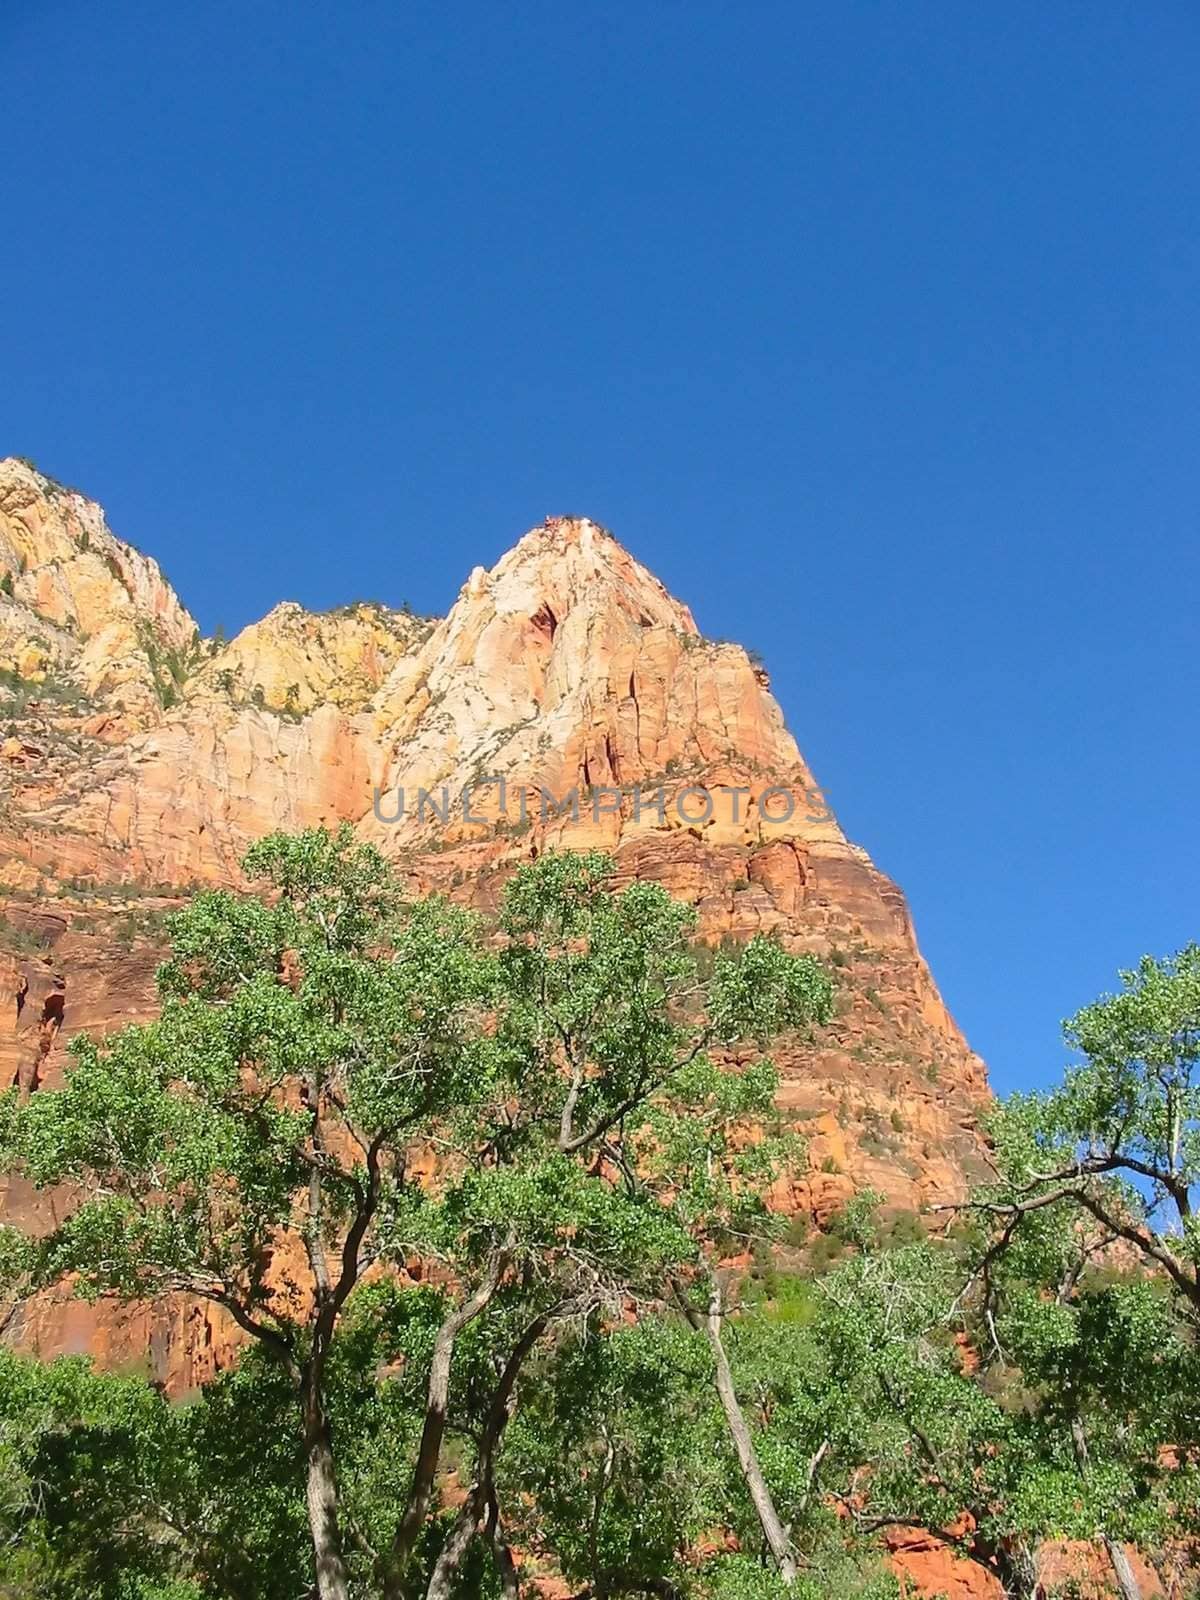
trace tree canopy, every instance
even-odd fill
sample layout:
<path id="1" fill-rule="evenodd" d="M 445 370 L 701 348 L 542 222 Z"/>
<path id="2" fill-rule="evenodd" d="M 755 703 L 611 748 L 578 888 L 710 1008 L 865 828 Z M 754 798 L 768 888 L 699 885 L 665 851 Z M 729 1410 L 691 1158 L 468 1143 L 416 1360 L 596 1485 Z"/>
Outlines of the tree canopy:
<path id="1" fill-rule="evenodd" d="M 39 1186 L 71 1185 L 78 1199 L 49 1237 L 6 1242 L 10 1270 L 41 1284 L 70 1277 L 79 1293 L 147 1299 L 178 1292 L 220 1304 L 290 1385 L 304 1457 L 317 1593 L 338 1600 L 363 1583 L 387 1596 L 448 1592 L 485 1519 L 497 1568 L 508 1565 L 495 1473 L 522 1369 L 544 1338 L 565 1323 L 600 1322 L 672 1292 L 686 1303 L 700 1295 L 723 1246 L 771 1225 L 762 1191 L 796 1153 L 787 1140 L 762 1142 L 751 1135 L 772 1101 L 774 1074 L 767 1060 L 732 1073 L 708 1052 L 828 1016 L 831 983 L 815 961 L 760 938 L 702 971 L 693 949 L 694 915 L 655 884 L 616 885 L 613 863 L 599 855 L 549 855 L 512 877 L 496 928 L 437 898 L 406 902 L 383 858 L 345 831 L 270 836 L 249 851 L 244 867 L 261 894 L 202 893 L 170 922 L 172 954 L 159 973 L 162 1015 L 103 1040 L 76 1037 L 64 1086 L 3 1104 L 6 1159 Z M 391 1509 L 347 1517 L 339 1434 L 330 1404 L 335 1348 L 352 1297 L 368 1277 L 411 1305 L 437 1305 L 409 1474 L 391 1475 Z M 475 1402 L 466 1498 L 426 1575 L 459 1340 L 481 1318 L 490 1356 Z"/>
<path id="2" fill-rule="evenodd" d="M 694 914 L 656 885 L 624 881 L 606 856 L 550 854 L 514 873 L 495 918 L 403 893 L 384 859 L 345 830 L 267 837 L 246 856 L 249 893 L 201 892 L 171 920 L 158 1019 L 99 1039 L 76 1037 L 62 1087 L 0 1097 L 0 1156 L 9 1170 L 69 1198 L 48 1234 L 0 1228 L 0 1313 L 15 1326 L 22 1302 L 49 1287 L 138 1302 L 179 1294 L 221 1306 L 240 1332 L 237 1362 L 183 1402 L 138 1377 L 0 1352 L 0 1592 L 17 1600 L 400 1600 L 530 1596 L 535 1576 L 568 1585 L 578 1600 L 640 1595 L 670 1600 L 896 1600 L 879 1541 L 888 1530 L 919 1529 L 985 1566 L 1008 1595 L 1035 1600 L 1048 1543 L 1082 1539 L 1104 1554 L 1121 1600 L 1145 1600 L 1129 1550 L 1186 1572 L 1200 1532 L 1197 1245 L 1191 1200 L 1197 1176 L 1200 950 L 1143 963 L 1065 1026 L 1076 1059 L 1057 1088 L 1000 1104 L 988 1124 L 993 1173 L 964 1203 L 906 1223 L 860 1192 L 835 1220 L 828 1249 L 789 1241 L 768 1200 L 782 1177 L 803 1165 L 803 1142 L 776 1115 L 772 1038 L 829 1019 L 833 984 L 817 960 L 761 937 L 734 951 L 698 949 Z"/>

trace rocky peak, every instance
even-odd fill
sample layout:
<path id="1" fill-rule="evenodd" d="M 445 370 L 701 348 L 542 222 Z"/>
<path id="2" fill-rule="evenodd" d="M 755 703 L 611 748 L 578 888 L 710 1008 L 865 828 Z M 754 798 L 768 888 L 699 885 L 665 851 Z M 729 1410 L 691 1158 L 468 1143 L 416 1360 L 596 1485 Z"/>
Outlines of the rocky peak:
<path id="1" fill-rule="evenodd" d="M 107 736 L 120 738 L 155 722 L 174 698 L 200 645 L 199 630 L 154 561 L 111 534 L 100 506 L 42 473 L 27 461 L 12 457 L 0 461 L 0 669 L 43 690 L 46 698 L 104 703 Z"/>
<path id="2" fill-rule="evenodd" d="M 471 810 L 499 824 L 515 790 L 587 793 L 662 780 L 737 777 L 761 788 L 768 773 L 812 788 L 811 779 L 759 669 L 739 645 L 703 639 L 688 608 L 606 531 L 586 518 L 550 518 L 523 536 L 489 572 L 476 567 L 444 622 L 435 628 L 419 654 L 398 664 L 371 707 L 385 755 L 384 788 L 411 796 L 440 789 L 473 791 Z M 615 844 L 632 821 L 627 805 L 619 812 L 550 830 L 555 841 Z M 408 845 L 420 837 L 421 817 L 412 813 L 389 831 L 373 830 L 386 846 Z M 503 772 L 510 787 L 480 792 L 482 778 Z M 754 830 L 752 803 L 729 837 Z M 464 820 L 455 837 L 479 836 L 479 825 Z"/>
<path id="3" fill-rule="evenodd" d="M 546 614 L 543 626 L 553 631 L 577 609 L 608 614 L 616 610 L 640 628 L 663 627 L 696 636 L 699 632 L 688 608 L 670 595 L 661 581 L 631 555 L 608 530 L 586 518 L 550 517 L 524 535 L 488 574 L 477 567 L 464 590 L 464 595 L 480 584 L 489 591 L 498 614 Z"/>
<path id="4" fill-rule="evenodd" d="M 375 693 L 399 659 L 418 648 L 433 626 L 428 620 L 375 603 L 361 602 L 314 614 L 292 601 L 280 602 L 260 621 L 248 626 L 224 647 L 216 649 L 188 683 L 186 699 L 217 701 L 233 706 L 249 704 L 289 717 L 300 717 L 327 703 L 345 710 L 359 710 Z"/>

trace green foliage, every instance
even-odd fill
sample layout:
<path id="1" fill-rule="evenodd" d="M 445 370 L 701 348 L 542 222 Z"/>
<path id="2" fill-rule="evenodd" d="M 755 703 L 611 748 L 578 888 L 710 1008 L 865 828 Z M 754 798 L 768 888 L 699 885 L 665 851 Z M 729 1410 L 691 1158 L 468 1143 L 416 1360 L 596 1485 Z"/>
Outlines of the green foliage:
<path id="1" fill-rule="evenodd" d="M 243 863 L 262 895 L 204 891 L 167 920 L 172 952 L 158 972 L 161 1016 L 100 1041 L 77 1035 L 63 1087 L 1 1104 L 0 1147 L 8 1164 L 42 1189 L 73 1184 L 80 1199 L 49 1235 L 24 1242 L 13 1270 L 27 1284 L 70 1280 L 79 1295 L 150 1299 L 179 1289 L 225 1306 L 259 1347 L 244 1375 L 269 1386 L 287 1490 L 271 1538 L 293 1517 L 306 1447 L 324 1438 L 336 1456 L 343 1507 L 374 1549 L 330 1556 L 369 1587 L 406 1562 L 433 1560 L 444 1524 L 431 1507 L 412 1553 L 388 1556 L 414 1492 L 414 1441 L 430 1427 L 433 1340 L 451 1330 L 455 1360 L 449 1402 L 468 1442 L 463 1469 L 483 1495 L 498 1467 L 474 1455 L 496 1409 L 498 1375 L 560 1345 L 571 1328 L 597 1333 L 624 1302 L 657 1300 L 675 1274 L 701 1294 L 712 1254 L 773 1227 L 762 1194 L 800 1152 L 788 1135 L 750 1136 L 770 1110 L 776 1075 L 765 1059 L 734 1072 L 720 1068 L 706 1052 L 828 1017 L 831 987 L 817 965 L 760 938 L 701 978 L 690 948 L 694 916 L 653 884 L 615 888 L 613 864 L 603 856 L 546 856 L 511 879 L 495 936 L 471 915 L 438 899 L 405 903 L 384 859 L 345 829 L 264 838 Z M 353 1294 L 368 1263 L 440 1263 L 454 1293 L 376 1285 Z M 279 1297 L 270 1263 L 290 1238 L 307 1258 L 316 1296 Z M 410 1174 L 410 1152 L 419 1146 L 440 1152 L 434 1172 Z M 244 1528 L 229 1548 L 254 1545 Z"/>
<path id="2" fill-rule="evenodd" d="M 197 629 L 186 646 L 178 647 L 166 644 L 153 624 L 143 620 L 138 626 L 138 640 L 149 665 L 157 698 L 164 709 L 169 709 L 178 703 L 180 691 L 203 656 L 203 646 Z"/>
<path id="3" fill-rule="evenodd" d="M 1027 1526 L 1084 1538 L 1105 1535 L 1150 1549 L 1170 1534 L 1196 1528 L 1196 1451 L 1200 1441 L 1200 1414 L 1194 1404 L 1197 1321 L 1200 1317 L 1197 1229 L 1192 1214 L 1192 1191 L 1199 1176 L 1200 948 L 1192 945 L 1166 961 L 1147 958 L 1122 976 L 1122 989 L 1084 1008 L 1064 1025 L 1067 1042 L 1078 1054 L 1060 1086 L 1047 1093 L 1013 1096 L 991 1120 L 999 1179 L 973 1199 L 968 1210 L 977 1220 L 971 1295 L 986 1325 L 985 1368 L 997 1393 L 1019 1393 L 1022 1410 L 1005 1421 L 1011 1435 L 1018 1427 L 1026 1465 L 1008 1486 L 1013 1518 Z M 1170 1445 L 1175 1465 L 1167 1467 L 1163 1449 Z"/>
<path id="4" fill-rule="evenodd" d="M 1001 1180 L 975 1202 L 976 1212 L 995 1227 L 993 1254 L 1061 1236 L 1068 1222 L 1134 1248 L 1149 1269 L 1162 1275 L 1177 1299 L 1179 1312 L 1193 1325 L 1200 1317 L 1200 1235 L 1193 1212 L 1193 1194 L 1200 1174 L 1200 948 L 1194 944 L 1161 962 L 1145 957 L 1136 969 L 1122 974 L 1122 990 L 1082 1009 L 1064 1025 L 1066 1039 L 1079 1055 L 1060 1086 L 1048 1093 L 1012 1096 L 991 1122 Z"/>
<path id="5" fill-rule="evenodd" d="M 0 916 L 0 948 L 16 954 L 34 956 L 41 955 L 48 948 L 48 940 L 43 936 L 18 926 L 8 919 Z"/>
<path id="6" fill-rule="evenodd" d="M 135 1594 L 150 1600 L 198 1600 L 200 1590 L 182 1578 L 169 1544 L 130 1533 L 129 1518 L 151 1478 L 164 1471 L 173 1421 L 165 1401 L 139 1379 L 100 1378 L 81 1360 L 64 1360 L 45 1367 L 0 1350 L 0 1527 L 0 1586 L 5 1594 L 37 1596 L 49 1600 L 75 1600 L 84 1593 L 99 1600 L 120 1600 Z"/>
<path id="7" fill-rule="evenodd" d="M 1147 1187 L 1143 1219 L 1149 1222 L 1166 1212 L 1169 1222 L 1183 1220 L 1181 1248 L 1194 1261 L 1195 1244 L 1186 1192 L 1200 1179 L 1200 1082 L 1200 946 L 1193 945 L 1163 962 L 1145 958 L 1136 970 L 1122 974 L 1123 991 L 1084 1008 L 1063 1026 L 1067 1041 L 1083 1058 L 1069 1070 L 1061 1087 L 1049 1093 L 1012 1097 L 996 1120 L 995 1131 L 1009 1192 L 1015 1195 L 1026 1186 L 1074 1177 L 1081 1179 L 1116 1174 L 1145 1180 Z M 1042 1176 L 1061 1171 L 1061 1179 Z"/>
<path id="8" fill-rule="evenodd" d="M 237 1368 L 176 1407 L 140 1379 L 102 1377 L 78 1360 L 42 1366 L 0 1352 L 0 1591 L 105 1600 L 284 1600 L 311 1588 L 305 1465 L 324 1438 L 335 1466 L 343 1595 L 420 1594 L 450 1557 L 451 1593 L 500 1596 L 517 1547 L 586 1593 L 674 1593 L 691 1600 L 892 1599 L 897 1589 L 878 1561 L 878 1529 L 912 1525 L 956 1545 L 1018 1594 L 1044 1540 L 1129 1541 L 1148 1553 L 1200 1533 L 1200 1356 L 1191 1190 L 1196 1180 L 1200 951 L 1142 965 L 1066 1026 L 1079 1060 L 1050 1094 L 1014 1097 L 993 1118 L 996 1179 L 968 1202 L 968 1224 L 945 1236 L 859 1192 L 814 1242 L 772 1217 L 765 1196 L 804 1153 L 775 1112 L 776 1073 L 761 1049 L 780 1028 L 819 1025 L 832 1011 L 832 984 L 817 964 L 760 938 L 740 950 L 696 951 L 693 914 L 653 884 L 618 885 L 607 857 L 550 854 L 513 875 L 495 927 L 437 898 L 407 902 L 382 856 L 346 829 L 267 837 L 244 861 L 259 894 L 204 891 L 167 920 L 172 952 L 160 969 L 161 1017 L 101 1040 L 77 1037 L 62 1088 L 0 1097 L 0 1154 L 33 1185 L 79 1196 L 47 1235 L 0 1228 L 0 1305 L 6 1315 L 36 1288 L 69 1280 L 81 1295 L 150 1299 L 179 1289 L 226 1306 L 252 1341 Z M 797 1565 L 794 1584 L 760 1556 L 760 1521 L 731 1432 L 723 1370 Z M 465 1508 L 413 1501 L 433 1425 L 435 1474 L 455 1470 Z M 279 1295 L 276 1262 L 300 1256 L 315 1292 Z M 807 1278 L 789 1274 L 780 1234 L 807 1254 Z"/>
<path id="9" fill-rule="evenodd" d="M 834 1594 L 841 1600 L 901 1600 L 902 1591 L 895 1576 L 883 1569 L 879 1562 L 840 1552 L 832 1558 L 822 1561 L 817 1572 L 801 1574 L 796 1583 L 788 1586 L 759 1562 L 745 1555 L 729 1555 L 712 1562 L 702 1575 L 698 1593 L 706 1600 L 826 1600 Z"/>
<path id="10" fill-rule="evenodd" d="M 21 716 L 46 704 L 68 711 L 86 710 L 90 704 L 89 699 L 79 687 L 70 680 L 48 673 L 43 680 L 26 679 L 11 669 L 0 669 L 0 689 L 6 692 L 6 699 L 0 703 L 0 709 L 11 715 Z"/>
<path id="11" fill-rule="evenodd" d="M 632 1586 L 641 1582 L 678 1581 L 687 1549 L 718 1516 L 724 1475 L 714 1453 L 721 1430 L 710 1390 L 710 1364 L 706 1347 L 678 1323 L 650 1317 L 633 1326 L 617 1327 L 598 1337 L 566 1340 L 532 1375 L 530 1390 L 510 1436 L 503 1485 L 507 1504 L 529 1494 L 533 1502 L 518 1530 L 523 1538 L 553 1550 L 565 1576 L 574 1583 L 598 1584 L 618 1573 Z"/>
<path id="12" fill-rule="evenodd" d="M 0 1504 L 0 1585 L 4 1593 L 60 1600 L 200 1600 L 201 1595 L 283 1600 L 303 1589 L 306 1565 L 301 1554 L 304 1524 L 297 1444 L 285 1425 L 290 1398 L 280 1370 L 251 1355 L 238 1370 L 211 1383 L 196 1402 L 175 1406 L 141 1378 L 98 1374 L 84 1359 L 68 1358 L 46 1365 L 0 1350 L 0 1461 L 5 1488 Z"/>

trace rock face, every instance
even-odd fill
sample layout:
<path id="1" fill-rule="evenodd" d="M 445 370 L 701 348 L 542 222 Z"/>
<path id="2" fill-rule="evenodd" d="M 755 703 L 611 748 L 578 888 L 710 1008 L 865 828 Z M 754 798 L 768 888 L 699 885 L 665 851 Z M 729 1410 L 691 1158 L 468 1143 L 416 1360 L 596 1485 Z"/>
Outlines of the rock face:
<path id="1" fill-rule="evenodd" d="M 152 1007 L 153 925 L 174 894 L 198 883 L 237 883 L 239 855 L 264 831 L 348 820 L 394 860 L 415 888 L 435 887 L 489 908 L 513 864 L 552 846 L 606 848 L 629 877 L 653 878 L 695 905 L 705 940 L 742 939 L 761 929 L 826 957 L 839 972 L 839 1014 L 818 1044 L 784 1041 L 782 1107 L 808 1129 L 811 1176 L 781 1203 L 823 1219 L 860 1183 L 909 1208 L 960 1194 L 979 1157 L 976 1114 L 987 1093 L 983 1066 L 965 1045 L 919 954 L 903 898 L 829 813 L 759 667 L 739 645 L 703 639 L 689 611 L 603 529 L 587 520 L 550 519 L 524 536 L 490 572 L 475 568 L 444 620 L 362 605 L 316 616 L 287 601 L 229 642 L 205 641 L 156 565 L 110 534 L 100 508 L 18 461 L 0 462 L 0 768 L 5 786 L 0 851 L 13 988 L 4 1069 L 32 1088 L 61 1069 L 62 1046 L 75 1028 L 113 1026 Z"/>
<path id="2" fill-rule="evenodd" d="M 0 466 L 0 669 L 36 683 L 59 677 L 64 687 L 105 702 L 114 735 L 131 733 L 152 722 L 199 649 L 200 632 L 155 563 L 113 536 L 98 505 L 40 474 L 28 463 L 10 459 Z"/>
<path id="3" fill-rule="evenodd" d="M 112 536 L 98 507 L 18 461 L 0 462 L 0 917 L 0 1070 L 28 1094 L 55 1080 L 74 1030 L 104 1031 L 151 1013 L 162 914 L 193 884 L 237 884 L 240 853 L 266 830 L 348 821 L 392 858 L 414 889 L 438 888 L 486 909 L 515 864 L 553 846 L 611 850 L 624 877 L 656 880 L 696 906 L 702 938 L 712 943 L 765 931 L 828 959 L 839 977 L 837 1017 L 817 1041 L 785 1039 L 776 1053 L 783 1077 L 780 1109 L 810 1136 L 810 1174 L 777 1204 L 821 1224 L 857 1186 L 874 1186 L 898 1209 L 961 1196 L 982 1155 L 977 1116 L 988 1095 L 984 1070 L 947 1012 L 919 952 L 902 894 L 840 830 L 787 728 L 763 670 L 739 645 L 703 639 L 689 611 L 603 529 L 587 520 L 552 519 L 525 535 L 489 573 L 477 567 L 442 621 L 366 605 L 315 616 L 287 602 L 227 643 L 204 639 L 155 564 Z M 23 1337 L 46 1353 L 87 1346 L 112 1355 L 147 1350 L 154 1369 L 182 1387 L 205 1376 L 229 1334 L 193 1309 L 171 1307 L 124 1318 L 55 1303 L 30 1311 Z M 37 1215 L 53 1202 L 13 1192 L 8 1201 Z"/>

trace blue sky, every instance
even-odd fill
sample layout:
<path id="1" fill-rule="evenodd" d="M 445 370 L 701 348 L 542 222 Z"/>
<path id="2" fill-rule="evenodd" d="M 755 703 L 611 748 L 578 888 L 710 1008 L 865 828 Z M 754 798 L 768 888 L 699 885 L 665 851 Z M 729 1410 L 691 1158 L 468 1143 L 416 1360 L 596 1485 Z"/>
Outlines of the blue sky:
<path id="1" fill-rule="evenodd" d="M 365 596 L 444 612 L 465 576 L 550 512 L 602 520 L 692 606 L 704 631 L 760 648 L 793 728 L 846 828 L 907 891 L 935 977 L 1001 1090 L 1050 1080 L 1062 1063 L 1057 1021 L 1110 984 L 1117 968 L 1200 935 L 1196 839 L 1200 457 L 1200 12 L 1192 2 L 796 3 L 457 4 L 210 0 L 202 6 L 9 0 L 0 9 L 5 70 L 6 230 L 0 444 L 102 500 L 118 533 L 158 556 L 205 629 L 238 627 L 286 596 L 318 608 Z"/>

